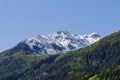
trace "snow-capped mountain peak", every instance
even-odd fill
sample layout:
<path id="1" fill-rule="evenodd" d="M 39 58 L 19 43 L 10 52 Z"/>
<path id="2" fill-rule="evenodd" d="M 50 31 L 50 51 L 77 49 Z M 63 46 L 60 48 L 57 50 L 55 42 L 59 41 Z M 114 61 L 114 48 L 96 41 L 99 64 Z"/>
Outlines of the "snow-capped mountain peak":
<path id="1" fill-rule="evenodd" d="M 94 38 L 100 38 L 100 35 L 99 34 L 94 32 L 95 33 L 91 33 L 90 35 L 87 36 Z"/>
<path id="2" fill-rule="evenodd" d="M 90 45 L 97 41 L 101 38 L 99 34 L 95 33 L 94 33 L 87 35 L 74 34 L 67 31 L 57 31 L 59 32 L 55 32 L 51 34 L 45 35 L 40 35 L 26 39 L 27 40 L 22 41 L 12 48 L 10 50 L 9 48 L 10 52 L 9 54 L 12 54 L 21 52 L 21 51 L 27 54 L 39 55 L 46 54 L 55 54 L 62 53 L 66 51 L 76 50 L 77 49 L 82 48 L 86 46 Z M 5 54 L 7 54 L 8 49 L 6 52 L 5 50 Z"/>
<path id="3" fill-rule="evenodd" d="M 38 35 L 38 36 L 27 39 L 24 41 L 23 42 L 27 44 L 29 46 L 33 53 L 38 54 L 52 54 L 61 53 L 67 51 L 78 49 L 89 45 L 99 40 L 100 38 L 99 34 L 95 33 L 93 33 L 89 35 L 85 35 L 73 34 L 67 31 L 57 31 L 59 32 L 55 32 L 51 34 L 47 35 Z"/>

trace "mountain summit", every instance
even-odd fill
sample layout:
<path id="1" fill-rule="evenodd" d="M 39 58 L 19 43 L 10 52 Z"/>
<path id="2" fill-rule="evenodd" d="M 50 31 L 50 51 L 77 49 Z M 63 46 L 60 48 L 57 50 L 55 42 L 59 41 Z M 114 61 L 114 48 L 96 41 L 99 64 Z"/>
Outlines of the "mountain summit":
<path id="1" fill-rule="evenodd" d="M 97 41 L 101 38 L 99 34 L 95 33 L 94 33 L 87 35 L 74 34 L 67 31 L 58 31 L 51 34 L 47 35 L 40 35 L 30 38 L 27 39 L 19 43 L 14 47 L 13 48 L 6 51 L 5 52 L 6 54 L 9 50 L 10 51 L 9 55 L 10 53 L 13 54 L 14 52 L 18 52 L 22 51 L 27 53 L 38 54 L 38 55 L 45 54 L 56 54 L 61 53 L 67 51 L 74 50 L 90 45 Z"/>

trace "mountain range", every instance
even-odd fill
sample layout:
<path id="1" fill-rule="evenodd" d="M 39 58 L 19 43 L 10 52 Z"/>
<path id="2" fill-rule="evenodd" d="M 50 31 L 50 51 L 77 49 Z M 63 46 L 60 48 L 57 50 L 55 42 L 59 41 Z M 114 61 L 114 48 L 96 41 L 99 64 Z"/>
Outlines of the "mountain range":
<path id="1" fill-rule="evenodd" d="M 86 35 L 74 34 L 67 31 L 58 31 L 51 34 L 47 35 L 39 35 L 31 38 L 25 39 L 25 40 L 18 43 L 17 45 L 10 49 L 2 53 L 6 54 L 4 53 L 9 54 L 7 53 L 11 54 L 22 51 L 22 52 L 29 53 L 35 55 L 50 54 L 55 54 L 62 53 L 68 51 L 74 50 L 85 47 L 86 46 L 90 45 L 97 41 L 101 38 L 99 34 L 95 33 L 90 33 L 92 34 Z"/>
<path id="2" fill-rule="evenodd" d="M 104 37 L 96 42 L 94 42 L 88 46 L 80 47 L 80 49 L 75 49 L 65 52 L 63 53 L 65 54 L 56 54 L 56 53 L 53 55 L 49 54 L 43 55 L 37 56 L 39 55 L 30 55 L 34 53 L 26 53 L 27 49 L 26 46 L 22 45 L 18 47 L 14 47 L 1 53 L 0 56 L 0 80 L 120 80 L 120 31 L 118 31 Z M 96 37 L 97 35 L 93 36 Z M 27 41 L 27 40 L 28 39 L 24 40 Z M 21 43 L 20 41 L 19 45 Z"/>

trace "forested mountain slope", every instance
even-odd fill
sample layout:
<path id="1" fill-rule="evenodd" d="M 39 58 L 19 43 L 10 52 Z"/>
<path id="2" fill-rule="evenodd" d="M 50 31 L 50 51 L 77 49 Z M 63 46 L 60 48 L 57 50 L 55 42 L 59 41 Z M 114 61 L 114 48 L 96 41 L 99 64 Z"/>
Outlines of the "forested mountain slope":
<path id="1" fill-rule="evenodd" d="M 36 56 L 23 53 L 25 52 L 20 52 L 16 54 L 8 55 L 1 55 L 0 58 L 0 79 L 3 80 L 120 80 L 120 74 L 119 76 L 120 70 L 120 31 L 118 32 L 112 33 L 111 35 L 107 36 L 90 46 L 85 47 L 78 50 L 66 52 L 65 54 L 48 55 Z"/>

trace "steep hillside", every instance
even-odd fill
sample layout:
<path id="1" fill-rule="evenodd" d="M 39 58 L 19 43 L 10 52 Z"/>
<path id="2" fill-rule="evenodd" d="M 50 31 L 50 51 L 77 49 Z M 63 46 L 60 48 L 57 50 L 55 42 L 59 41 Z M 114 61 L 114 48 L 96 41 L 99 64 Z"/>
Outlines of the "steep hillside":
<path id="1" fill-rule="evenodd" d="M 0 79 L 3 80 L 114 80 L 120 80 L 120 75 L 119 77 L 120 69 L 119 71 L 120 61 L 120 31 L 118 32 L 116 32 L 110 35 L 105 37 L 99 41 L 95 43 L 90 46 L 85 47 L 78 50 L 66 52 L 65 54 L 47 55 L 40 56 L 28 55 L 22 52 L 16 53 L 18 54 L 5 55 L 1 55 L 0 58 Z"/>

